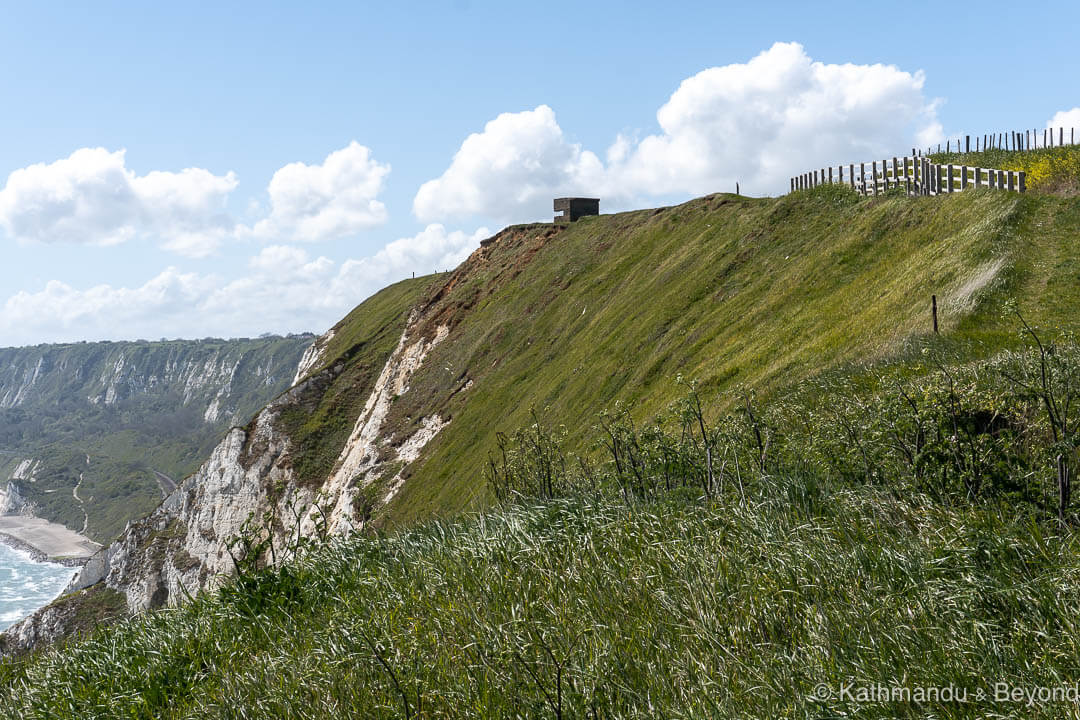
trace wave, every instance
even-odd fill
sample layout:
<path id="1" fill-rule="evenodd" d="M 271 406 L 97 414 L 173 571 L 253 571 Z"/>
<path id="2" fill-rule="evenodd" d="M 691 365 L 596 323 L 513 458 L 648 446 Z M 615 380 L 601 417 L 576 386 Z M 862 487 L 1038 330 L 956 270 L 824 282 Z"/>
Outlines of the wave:
<path id="1" fill-rule="evenodd" d="M 76 569 L 49 562 L 39 562 L 23 551 L 0 544 L 0 631 L 52 601 L 65 588 Z"/>

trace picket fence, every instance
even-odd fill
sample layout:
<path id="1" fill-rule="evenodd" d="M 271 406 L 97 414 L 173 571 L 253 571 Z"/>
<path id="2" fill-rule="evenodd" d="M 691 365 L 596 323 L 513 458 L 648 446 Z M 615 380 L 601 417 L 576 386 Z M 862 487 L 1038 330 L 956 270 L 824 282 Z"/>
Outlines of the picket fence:
<path id="1" fill-rule="evenodd" d="M 855 164 L 833 166 L 801 174 L 790 179 L 790 191 L 810 188 L 829 183 L 845 183 L 862 195 L 877 195 L 899 187 L 911 195 L 937 195 L 981 187 L 1020 192 L 1026 192 L 1026 177 L 1024 171 L 1011 171 L 954 164 L 931 163 L 928 156 L 935 152 L 931 146 L 925 153 L 913 148 L 910 156 Z M 1075 128 L 1059 127 L 985 134 L 981 136 L 969 135 L 937 145 L 936 153 L 977 152 L 993 149 L 1012 151 L 1060 147 L 1077 144 L 1078 134 Z"/>
<path id="2" fill-rule="evenodd" d="M 1026 192 L 1026 175 L 1024 171 L 1010 171 L 961 165 L 931 163 L 927 157 L 914 155 L 909 157 L 886 159 L 864 163 L 834 166 L 810 172 L 791 178 L 791 192 L 830 183 L 846 184 L 863 196 L 875 196 L 900 187 L 909 195 L 935 195 L 958 192 L 981 187 L 1020 192 Z"/>

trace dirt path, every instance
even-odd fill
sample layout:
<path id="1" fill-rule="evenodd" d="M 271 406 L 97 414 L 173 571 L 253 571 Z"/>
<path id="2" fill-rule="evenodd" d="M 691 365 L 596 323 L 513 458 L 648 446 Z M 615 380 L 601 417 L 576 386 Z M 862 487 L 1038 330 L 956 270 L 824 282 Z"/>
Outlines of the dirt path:
<path id="1" fill-rule="evenodd" d="M 163 497 L 166 497 L 176 489 L 176 483 L 172 478 L 165 474 L 155 470 L 151 470 L 155 476 Z"/>
<path id="2" fill-rule="evenodd" d="M 82 483 L 83 482 L 84 474 L 80 472 L 79 481 L 72 491 L 73 497 L 79 505 L 84 515 L 84 521 L 82 529 L 78 532 L 83 535 L 86 535 L 88 524 L 88 516 L 83 502 L 78 494 L 78 490 Z"/>
<path id="3" fill-rule="evenodd" d="M 84 479 L 84 473 L 80 473 L 79 480 L 72 490 L 73 497 L 78 504 L 84 515 L 84 522 L 80 534 L 85 536 L 88 526 L 88 517 L 83 500 L 78 496 L 78 491 L 82 484 Z M 86 454 L 86 462 L 88 466 L 90 462 L 90 456 Z"/>

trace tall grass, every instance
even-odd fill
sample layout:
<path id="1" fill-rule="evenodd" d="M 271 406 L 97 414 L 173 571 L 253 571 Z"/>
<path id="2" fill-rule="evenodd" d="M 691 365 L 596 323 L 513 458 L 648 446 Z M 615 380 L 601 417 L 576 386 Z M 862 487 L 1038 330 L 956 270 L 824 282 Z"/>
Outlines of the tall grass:
<path id="1" fill-rule="evenodd" d="M 1061 717 L 1073 708 L 1056 703 L 1022 706 L 992 702 L 856 704 L 838 696 L 821 702 L 811 696 L 819 683 L 837 693 L 850 683 L 978 688 L 1056 686 L 1080 677 L 1080 561 L 1074 536 L 1049 531 L 1024 512 L 997 505 L 945 507 L 923 495 L 899 495 L 877 486 L 850 488 L 803 478 L 773 478 L 749 497 L 700 502 L 674 499 L 637 504 L 569 499 L 527 503 L 454 523 L 435 523 L 390 537 L 358 537 L 313 549 L 306 557 L 217 596 L 200 598 L 186 608 L 150 613 L 83 642 L 3 666 L 3 717 L 247 718 L 536 717 L 986 717 Z"/>

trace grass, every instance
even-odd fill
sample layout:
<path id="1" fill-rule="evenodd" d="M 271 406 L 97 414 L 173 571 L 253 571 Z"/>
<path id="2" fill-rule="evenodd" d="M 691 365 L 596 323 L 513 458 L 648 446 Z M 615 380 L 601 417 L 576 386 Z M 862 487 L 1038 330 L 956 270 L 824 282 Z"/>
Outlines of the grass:
<path id="1" fill-rule="evenodd" d="M 1080 561 L 1075 537 L 1050 531 L 1014 508 L 992 505 L 945 507 L 920 496 L 896 497 L 886 489 L 842 487 L 795 478 L 775 479 L 747 502 L 668 500 L 631 506 L 578 499 L 531 504 L 376 538 L 357 538 L 311 549 L 304 559 L 227 586 L 222 594 L 127 621 L 82 642 L 0 666 L 0 712 L 9 717 L 245 718 L 416 717 L 836 717 L 849 713 L 868 718 L 1060 717 L 1071 708 L 1057 704 L 893 702 L 857 705 L 837 696 L 844 683 L 913 687 L 953 685 L 973 693 L 999 682 L 1025 688 L 1071 684 L 1080 672 Z M 820 682 L 833 694 L 823 703 L 810 696 Z"/>

